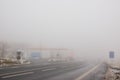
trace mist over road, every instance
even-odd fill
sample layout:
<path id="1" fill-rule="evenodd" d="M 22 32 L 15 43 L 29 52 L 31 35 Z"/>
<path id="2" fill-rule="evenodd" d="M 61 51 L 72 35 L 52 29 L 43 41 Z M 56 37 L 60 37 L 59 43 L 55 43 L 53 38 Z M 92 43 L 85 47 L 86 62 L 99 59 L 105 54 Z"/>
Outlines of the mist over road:
<path id="1" fill-rule="evenodd" d="M 96 74 L 102 74 L 100 73 L 99 73 L 99 69 L 101 73 L 102 72 L 103 76 L 104 74 L 105 68 L 105 64 L 92 63 L 84 62 L 63 62 L 57 63 L 57 62 L 53 64 L 47 64 L 49 63 L 40 65 L 39 64 L 29 65 L 14 66 L 8 67 L 1 69 L 0 70 L 0 80 L 77 80 L 81 79 L 86 80 L 99 80 L 99 79 L 101 80 L 102 78 L 101 79 L 98 77 L 94 77 L 96 76 L 100 76 Z"/>

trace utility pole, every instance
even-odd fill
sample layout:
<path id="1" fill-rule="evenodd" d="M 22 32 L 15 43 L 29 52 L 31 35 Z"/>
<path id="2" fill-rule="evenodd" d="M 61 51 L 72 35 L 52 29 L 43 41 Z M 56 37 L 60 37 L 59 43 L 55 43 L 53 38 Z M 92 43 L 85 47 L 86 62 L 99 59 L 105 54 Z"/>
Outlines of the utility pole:
<path id="1" fill-rule="evenodd" d="M 1 43 L 1 48 L 0 61 L 2 67 L 2 60 L 4 59 L 5 47 L 5 43 Z"/>
<path id="2" fill-rule="evenodd" d="M 1 59 L 5 59 L 3 58 L 7 55 L 6 52 L 7 54 L 7 50 L 8 46 L 7 43 L 4 42 L 2 43 L 1 52 L 2 50 L 1 55 Z"/>
<path id="3" fill-rule="evenodd" d="M 5 50 L 5 46 L 3 42 L 2 47 L 2 48 L 1 52 L 2 50 L 1 55 L 1 59 L 5 58 L 4 57 Z"/>

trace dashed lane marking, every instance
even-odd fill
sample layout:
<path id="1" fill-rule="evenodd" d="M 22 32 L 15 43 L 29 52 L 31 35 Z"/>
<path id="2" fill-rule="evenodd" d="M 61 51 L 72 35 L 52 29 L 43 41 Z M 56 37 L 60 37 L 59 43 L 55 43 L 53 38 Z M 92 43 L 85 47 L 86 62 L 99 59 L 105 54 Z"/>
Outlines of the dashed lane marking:
<path id="1" fill-rule="evenodd" d="M 10 67 L 13 68 L 20 68 L 20 66 L 16 66 L 14 67 Z"/>
<path id="2" fill-rule="evenodd" d="M 5 68 L 0 68 L 0 70 L 3 69 Z"/>
<path id="3" fill-rule="evenodd" d="M 31 71 L 43 69 L 47 68 L 49 67 L 41 67 L 43 68 L 38 68 L 27 70 L 20 71 L 7 73 L 1 74 L 0 75 L 1 76 L 3 76 L 8 75 L 21 73 Z"/>
<path id="4" fill-rule="evenodd" d="M 50 69 L 45 69 L 41 71 L 46 71 L 55 70 L 57 68 L 52 68 Z"/>
<path id="5" fill-rule="evenodd" d="M 1 77 L 3 78 L 9 78 L 19 76 L 31 74 L 35 73 L 33 72 L 28 72 L 24 73 L 17 74 L 5 76 Z"/>

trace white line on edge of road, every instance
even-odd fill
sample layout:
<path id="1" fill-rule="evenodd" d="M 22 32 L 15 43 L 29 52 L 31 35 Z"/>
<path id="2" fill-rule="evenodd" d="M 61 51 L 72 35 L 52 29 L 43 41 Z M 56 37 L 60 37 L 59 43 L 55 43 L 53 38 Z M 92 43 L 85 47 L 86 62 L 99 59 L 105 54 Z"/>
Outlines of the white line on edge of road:
<path id="1" fill-rule="evenodd" d="M 88 74 L 92 72 L 100 66 L 100 64 L 97 65 L 85 73 L 81 76 L 80 76 L 76 79 L 74 80 L 80 80 L 87 76 L 88 75 L 90 75 Z"/>
<path id="2" fill-rule="evenodd" d="M 57 68 L 52 68 L 50 69 L 45 69 L 41 71 L 46 71 L 55 70 Z"/>
<path id="3" fill-rule="evenodd" d="M 12 75 L 4 76 L 1 78 L 9 78 L 17 76 L 25 75 L 29 74 L 33 74 L 35 72 L 27 72 L 25 73 L 16 74 Z"/>

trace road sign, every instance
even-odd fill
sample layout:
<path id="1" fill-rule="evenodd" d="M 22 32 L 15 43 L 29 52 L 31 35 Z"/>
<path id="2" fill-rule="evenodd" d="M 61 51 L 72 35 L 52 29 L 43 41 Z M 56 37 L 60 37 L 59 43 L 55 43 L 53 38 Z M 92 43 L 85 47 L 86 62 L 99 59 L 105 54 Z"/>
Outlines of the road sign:
<path id="1" fill-rule="evenodd" d="M 110 51 L 109 54 L 109 58 L 112 59 L 115 57 L 114 51 Z"/>
<path id="2" fill-rule="evenodd" d="M 31 58 L 38 59 L 41 57 L 40 52 L 32 52 L 31 57 Z"/>

